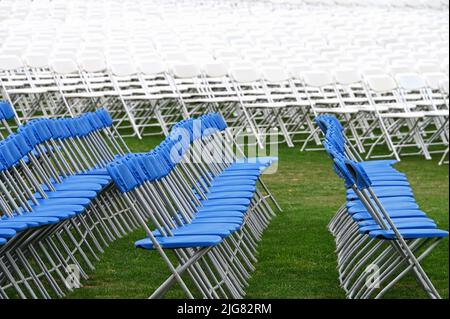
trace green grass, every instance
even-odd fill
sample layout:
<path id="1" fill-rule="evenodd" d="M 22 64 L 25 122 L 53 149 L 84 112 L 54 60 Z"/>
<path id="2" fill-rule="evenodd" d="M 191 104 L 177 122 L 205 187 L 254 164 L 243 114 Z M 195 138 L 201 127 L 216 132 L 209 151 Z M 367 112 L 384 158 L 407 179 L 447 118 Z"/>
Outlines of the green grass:
<path id="1" fill-rule="evenodd" d="M 263 177 L 278 200 L 284 211 L 275 218 L 265 233 L 259 247 L 258 263 L 247 290 L 247 298 L 345 298 L 344 294 L 338 284 L 336 267 L 335 244 L 326 227 L 330 219 L 344 200 L 343 184 L 333 173 L 330 160 L 324 152 L 300 152 L 298 148 L 288 148 L 280 145 L 278 173 L 271 175 Z M 68 298 L 147 298 L 169 274 L 158 253 L 134 249 L 133 242 L 146 236 L 142 230 L 139 230 L 113 243 L 95 265 L 96 269 L 83 287 L 68 295 Z M 449 218 L 448 201 L 449 194 L 448 175 L 448 166 L 439 167 L 436 160 L 431 161 L 410 157 L 395 166 L 407 174 L 421 208 L 437 221 L 440 228 L 448 229 Z M 449 274 L 449 254 L 448 239 L 445 239 L 422 264 L 443 298 L 448 298 Z M 384 297 L 389 298 L 422 298 L 426 297 L 413 278 L 406 276 Z M 160 138 L 152 137 L 140 141 L 127 138 L 127 142 L 134 151 L 146 151 L 158 143 Z M 179 288 L 175 288 L 166 297 L 185 297 Z"/>

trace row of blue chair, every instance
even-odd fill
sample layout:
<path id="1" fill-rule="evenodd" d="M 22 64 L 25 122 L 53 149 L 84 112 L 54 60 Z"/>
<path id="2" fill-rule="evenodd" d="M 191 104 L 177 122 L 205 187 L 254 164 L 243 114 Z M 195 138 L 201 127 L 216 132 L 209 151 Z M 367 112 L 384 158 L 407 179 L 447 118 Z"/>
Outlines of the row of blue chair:
<path id="1" fill-rule="evenodd" d="M 154 291 L 150 298 L 161 298 L 174 283 L 178 283 L 189 298 L 242 298 L 245 294 L 245 288 L 256 261 L 256 246 L 263 232 L 275 214 L 270 205 L 270 198 L 277 205 L 270 193 L 263 194 L 265 188 L 260 178 L 262 173 L 278 159 L 274 158 L 252 158 L 238 159 L 232 148 L 226 141 L 226 124 L 219 114 L 210 113 L 195 119 L 184 120 L 175 125 L 170 134 L 158 147 L 147 153 L 125 155 L 108 165 L 108 170 L 118 188 L 145 230 L 147 236 L 135 243 L 136 247 L 148 250 L 157 250 L 171 271 L 171 276 Z M 172 251 L 177 259 L 178 265 L 173 264 L 167 254 L 167 250 Z M 186 274 L 190 279 L 190 284 L 182 277 Z M 151 230 L 147 220 L 155 229 Z M 215 151 L 220 156 L 213 156 Z"/>
<path id="2" fill-rule="evenodd" d="M 108 113 L 102 109 L 73 118 L 45 119 L 34 119 L 23 125 L 18 124 L 14 130 L 10 124 L 14 117 L 14 112 L 8 103 L 0 102 L 0 122 L 5 133 L 0 138 L 0 298 L 44 298 L 61 297 L 75 286 L 68 284 L 75 269 L 81 279 L 87 278 L 86 268 L 94 269 L 93 262 L 109 243 L 137 228 L 138 223 L 113 185 L 105 166 L 116 158 L 128 152 L 126 145 L 110 131 L 112 121 Z"/>
<path id="3" fill-rule="evenodd" d="M 348 298 L 380 298 L 408 273 L 413 273 L 419 284 L 430 298 L 440 298 L 440 296 L 420 263 L 438 244 L 443 238 L 448 237 L 448 231 L 438 229 L 436 222 L 420 209 L 414 197 L 413 191 L 405 174 L 392 167 L 397 162 L 391 160 L 363 161 L 353 146 L 346 138 L 343 127 L 335 117 L 324 115 L 316 118 L 316 123 L 326 137 L 322 143 L 333 161 L 333 168 L 337 175 L 344 180 L 346 189 L 346 203 L 342 206 L 329 224 L 329 229 L 335 238 L 337 248 L 339 280 Z"/>
<path id="4" fill-rule="evenodd" d="M 275 162 L 277 158 L 238 159 L 232 151 L 233 145 L 226 145 L 220 161 L 214 161 L 197 151 L 208 145 L 218 148 L 229 136 L 222 118 L 216 114 L 205 115 L 201 119 L 182 121 L 175 126 L 170 137 L 149 153 L 133 155 L 114 129 L 108 112 L 102 109 L 72 118 L 34 119 L 23 125 L 15 119 L 14 112 L 8 103 L 0 102 L 0 270 L 0 298 L 44 298 L 61 297 L 82 283 L 70 284 L 75 268 L 82 280 L 87 278 L 87 269 L 94 270 L 93 263 L 111 242 L 150 221 L 158 228 L 152 233 L 158 240 L 154 243 L 148 237 L 135 244 L 143 249 L 173 249 L 180 262 L 180 268 L 173 269 L 173 275 L 152 295 L 159 298 L 185 272 L 196 278 L 195 284 L 201 297 L 241 297 L 255 261 L 256 245 L 273 214 L 269 201 L 279 209 L 278 204 L 260 177 L 261 172 Z"/>

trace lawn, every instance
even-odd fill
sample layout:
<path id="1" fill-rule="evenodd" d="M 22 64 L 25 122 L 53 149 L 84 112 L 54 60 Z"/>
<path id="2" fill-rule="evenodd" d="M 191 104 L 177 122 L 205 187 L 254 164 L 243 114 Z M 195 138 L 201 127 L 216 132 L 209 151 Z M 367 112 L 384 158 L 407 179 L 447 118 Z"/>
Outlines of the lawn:
<path id="1" fill-rule="evenodd" d="M 343 183 L 333 173 L 330 160 L 324 152 L 300 152 L 298 147 L 294 148 L 279 146 L 279 165 L 277 174 L 264 176 L 265 181 L 276 197 L 284 211 L 275 218 L 265 233 L 259 247 L 258 263 L 247 290 L 247 298 L 345 298 L 344 293 L 339 287 L 336 268 L 335 245 L 332 237 L 327 230 L 327 223 L 344 200 Z M 99 262 L 95 263 L 96 270 L 90 274 L 90 279 L 84 283 L 83 287 L 69 294 L 66 298 L 146 298 L 165 280 L 169 272 L 157 253 L 135 249 L 133 245 L 134 241 L 145 236 L 143 230 L 138 230 L 112 243 Z M 448 166 L 437 166 L 437 155 L 435 160 L 429 161 L 415 157 L 406 158 L 395 166 L 407 174 L 421 208 L 437 221 L 440 228 L 448 230 L 449 216 L 448 204 L 449 200 Z M 448 239 L 445 239 L 422 264 L 443 298 L 448 298 L 449 274 L 449 254 Z M 421 298 L 426 297 L 413 278 L 406 276 L 385 298 Z M 135 151 L 147 151 L 159 142 L 159 138 L 150 137 L 143 140 L 127 139 L 127 143 Z M 177 287 L 165 296 L 168 298 L 185 297 Z"/>

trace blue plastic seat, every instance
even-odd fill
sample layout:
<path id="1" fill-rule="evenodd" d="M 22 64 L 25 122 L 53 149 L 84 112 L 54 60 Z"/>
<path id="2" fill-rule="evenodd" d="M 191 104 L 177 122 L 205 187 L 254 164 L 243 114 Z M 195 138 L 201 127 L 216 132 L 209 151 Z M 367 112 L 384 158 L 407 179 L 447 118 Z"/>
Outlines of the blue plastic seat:
<path id="1" fill-rule="evenodd" d="M 269 166 L 278 161 L 278 157 L 251 157 L 249 158 L 240 158 L 236 160 L 236 163 L 250 163 L 248 164 L 258 163 L 267 166 Z"/>
<path id="2" fill-rule="evenodd" d="M 16 235 L 16 231 L 14 229 L 8 228 L 0 228 L 0 237 L 2 238 L 9 239 L 15 236 Z"/>
<path id="3" fill-rule="evenodd" d="M 9 228 L 10 225 L 12 229 L 14 225 L 26 225 L 26 228 L 33 228 L 38 227 L 45 224 L 45 223 L 42 222 L 30 221 L 21 220 L 23 221 L 17 221 L 13 218 L 7 218 L 3 219 L 4 218 L 0 219 L 0 226 L 6 226 L 2 228 Z"/>
<path id="4" fill-rule="evenodd" d="M 196 218 L 192 220 L 191 224 L 202 223 L 223 223 L 242 224 L 243 222 L 243 216 L 241 217 L 213 217 L 215 216 L 212 217 Z"/>
<path id="5" fill-rule="evenodd" d="M 203 207 L 219 206 L 228 205 L 239 205 L 247 207 L 250 203 L 250 199 L 246 198 L 232 198 L 228 199 L 216 199 L 204 200 L 200 201 Z"/>
<path id="6" fill-rule="evenodd" d="M 398 222 L 400 223 L 395 223 L 395 227 L 398 229 L 434 229 L 437 227 L 435 223 L 429 222 Z M 379 225 L 369 225 L 371 226 L 367 226 L 361 227 L 359 229 L 360 233 L 367 234 L 373 231 L 379 230 L 383 230 L 382 229 Z"/>
<path id="7" fill-rule="evenodd" d="M 15 222 L 0 222 L 0 229 L 12 229 L 17 232 L 22 231 L 23 231 L 29 228 L 27 223 Z"/>
<path id="8" fill-rule="evenodd" d="M 425 217 L 427 216 L 424 212 L 417 209 L 413 210 L 408 210 L 392 211 L 388 211 L 389 217 L 392 218 L 404 218 L 421 217 Z M 352 215 L 352 218 L 356 221 L 368 220 L 372 220 L 372 216 L 367 212 L 361 212 Z"/>
<path id="9" fill-rule="evenodd" d="M 53 184 L 53 188 L 54 187 L 56 191 L 93 191 L 98 192 L 102 190 L 103 186 L 102 185 L 98 183 L 86 182 L 77 182 L 75 183 L 69 183 Z M 46 191 L 50 191 L 47 185 L 42 185 L 43 190 Z"/>
<path id="10" fill-rule="evenodd" d="M 417 210 L 419 209 L 419 205 L 417 203 L 413 202 L 398 202 L 400 203 L 395 203 L 383 204 L 383 206 L 388 212 L 392 211 L 413 210 Z M 362 205 L 358 205 L 348 208 L 348 212 L 353 215 L 354 214 L 365 212 L 367 211 L 365 207 L 360 203 Z"/>
<path id="11" fill-rule="evenodd" d="M 394 223 L 411 222 L 428 222 L 435 223 L 433 219 L 426 217 L 411 217 L 409 218 L 391 218 L 391 219 Z M 357 223 L 361 227 L 374 225 L 378 225 L 377 221 L 376 221 L 372 219 L 361 221 Z M 387 221 L 383 218 L 383 219 L 386 223 L 387 225 Z"/>
<path id="12" fill-rule="evenodd" d="M 98 192 L 86 190 L 82 191 L 78 191 L 74 190 L 75 191 L 51 191 L 45 192 L 49 199 L 55 199 L 60 198 L 64 199 L 75 198 L 81 198 L 92 199 L 96 197 Z M 43 197 L 38 193 L 34 194 L 37 199 L 39 199 Z"/>
<path id="13" fill-rule="evenodd" d="M 84 206 L 80 205 L 74 205 L 66 204 L 68 205 L 60 204 L 53 204 L 50 202 L 45 204 L 37 206 L 32 206 L 33 212 L 33 213 L 44 212 L 54 212 L 67 211 L 65 210 L 76 212 L 74 213 L 79 213 L 84 212 L 86 208 Z"/>
<path id="14" fill-rule="evenodd" d="M 172 230 L 172 234 L 180 236 L 181 235 L 216 235 L 224 238 L 229 236 L 233 232 L 239 229 L 241 225 L 237 223 L 204 223 L 194 224 L 190 223 L 178 228 Z M 152 233 L 156 236 L 161 236 L 160 232 L 156 230 Z"/>
<path id="15" fill-rule="evenodd" d="M 387 180 L 381 180 L 379 181 L 372 181 L 372 186 L 374 187 L 378 187 L 395 186 L 400 186 L 409 187 L 410 185 L 408 181 Z"/>
<path id="16" fill-rule="evenodd" d="M 244 178 L 246 179 L 240 178 L 221 178 L 219 177 L 214 180 L 211 184 L 212 187 L 227 186 L 244 185 L 248 185 L 252 186 L 256 185 L 257 178 Z"/>
<path id="17" fill-rule="evenodd" d="M 106 168 L 98 168 L 83 172 L 85 173 L 80 173 L 80 175 L 88 175 L 88 176 L 92 175 L 109 176 L 109 174 Z"/>
<path id="18" fill-rule="evenodd" d="M 414 195 L 411 189 L 404 187 L 406 188 L 387 187 L 389 188 L 378 189 L 374 189 L 374 191 L 375 195 L 379 198 L 405 197 L 414 197 Z M 347 191 L 347 197 L 346 197 L 348 201 L 353 201 L 358 199 L 358 198 L 357 194 L 351 189 Z"/>
<path id="19" fill-rule="evenodd" d="M 56 206 L 57 205 L 77 205 L 88 206 L 91 202 L 92 201 L 88 198 L 57 198 L 41 199 L 41 198 L 36 201 L 41 205 L 48 205 L 48 206 L 52 205 Z M 33 204 L 33 201 L 29 201 L 30 204 Z"/>
<path id="20" fill-rule="evenodd" d="M 225 199 L 239 199 L 243 198 L 245 199 L 249 199 L 253 198 L 254 193 L 253 192 L 245 191 L 238 192 L 228 191 L 230 192 L 224 191 L 220 191 L 222 192 L 210 192 L 206 194 L 206 196 L 208 200 Z M 200 196 L 197 197 L 200 199 Z"/>
<path id="21" fill-rule="evenodd" d="M 246 212 L 248 208 L 248 206 L 246 205 L 222 205 L 218 206 L 204 207 L 199 207 L 198 209 L 198 213 L 218 212 L 223 211 L 229 211 Z"/>
<path id="22" fill-rule="evenodd" d="M 111 181 L 110 177 L 104 176 L 100 176 L 80 175 L 74 175 L 63 179 L 64 184 L 68 184 L 73 183 L 71 184 L 82 183 L 97 183 L 103 186 L 104 186 L 108 185 Z"/>
<path id="23" fill-rule="evenodd" d="M 220 211 L 204 211 L 196 213 L 195 216 L 196 219 L 207 218 L 221 218 L 228 217 L 232 218 L 237 217 L 243 217 L 245 214 L 245 212 L 233 211 L 222 211 L 218 210 Z"/>
<path id="24" fill-rule="evenodd" d="M 379 166 L 390 167 L 399 162 L 396 160 L 371 160 L 367 161 L 364 161 L 358 162 L 365 168 L 369 166 Z"/>
<path id="25" fill-rule="evenodd" d="M 210 247 L 215 246 L 222 242 L 222 238 L 219 236 L 214 236 L 206 235 L 200 236 L 181 236 L 161 237 L 157 237 L 156 239 L 161 247 L 165 249 L 192 248 L 190 247 Z M 135 242 L 135 247 L 149 250 L 153 250 L 154 248 L 152 241 L 148 238 L 144 238 Z"/>
<path id="26" fill-rule="evenodd" d="M 399 232 L 404 239 L 432 238 L 441 238 L 448 237 L 448 232 L 443 230 L 435 229 L 399 229 Z M 369 236 L 373 238 L 385 239 L 389 240 L 396 239 L 396 236 L 393 230 L 376 230 L 369 233 Z"/>

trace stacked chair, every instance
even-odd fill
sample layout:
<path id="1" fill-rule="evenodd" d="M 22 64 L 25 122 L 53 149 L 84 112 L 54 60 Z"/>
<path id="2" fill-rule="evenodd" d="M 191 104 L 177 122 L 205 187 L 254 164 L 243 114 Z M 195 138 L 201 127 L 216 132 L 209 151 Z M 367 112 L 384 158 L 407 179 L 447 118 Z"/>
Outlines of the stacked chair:
<path id="1" fill-rule="evenodd" d="M 329 224 L 329 230 L 335 237 L 338 262 L 339 280 L 348 298 L 380 298 L 407 274 L 411 273 L 429 297 L 434 299 L 441 298 L 420 263 L 444 238 L 448 237 L 448 231 L 438 229 L 435 221 L 419 208 L 406 176 L 392 167 L 394 160 L 362 161 L 355 147 L 348 141 L 343 133 L 343 128 L 338 120 L 332 116 L 322 115 L 315 120 L 325 136 L 323 144 L 333 161 L 333 168 L 337 175 L 344 180 L 346 189 L 346 202 L 339 210 Z"/>
<path id="2" fill-rule="evenodd" d="M 70 279 L 76 267 L 80 279 L 86 279 L 88 270 L 94 270 L 93 263 L 112 241 L 128 233 L 139 225 L 111 182 L 106 167 L 115 157 L 129 151 L 119 138 L 114 138 L 110 130 L 113 121 L 104 109 L 72 118 L 48 119 L 36 119 L 19 126 L 14 133 L 9 125 L 15 114 L 9 104 L 2 102 L 0 106 L 1 123 L 9 134 L 0 140 L 0 297 L 41 298 L 62 297 L 65 293 L 78 285 L 72 286 Z"/>
<path id="3" fill-rule="evenodd" d="M 107 168 L 115 183 L 137 219 L 145 229 L 147 237 L 135 243 L 136 247 L 148 250 L 157 250 L 172 273 L 150 297 L 155 298 L 163 297 L 173 284 L 178 283 L 189 298 L 242 298 L 255 262 L 256 247 L 264 230 L 275 214 L 270 204 L 280 208 L 259 177 L 277 158 L 236 158 L 233 152 L 233 145 L 227 136 L 226 123 L 218 113 L 210 113 L 195 119 L 184 120 L 175 125 L 170 134 L 160 145 L 148 153 L 126 155 L 109 164 Z M 168 249 L 172 251 L 176 258 L 178 265 L 173 264 L 167 254 Z M 183 277 L 185 273 L 190 278 L 190 286 Z M 152 231 L 147 224 L 147 219 L 156 229 Z"/>

